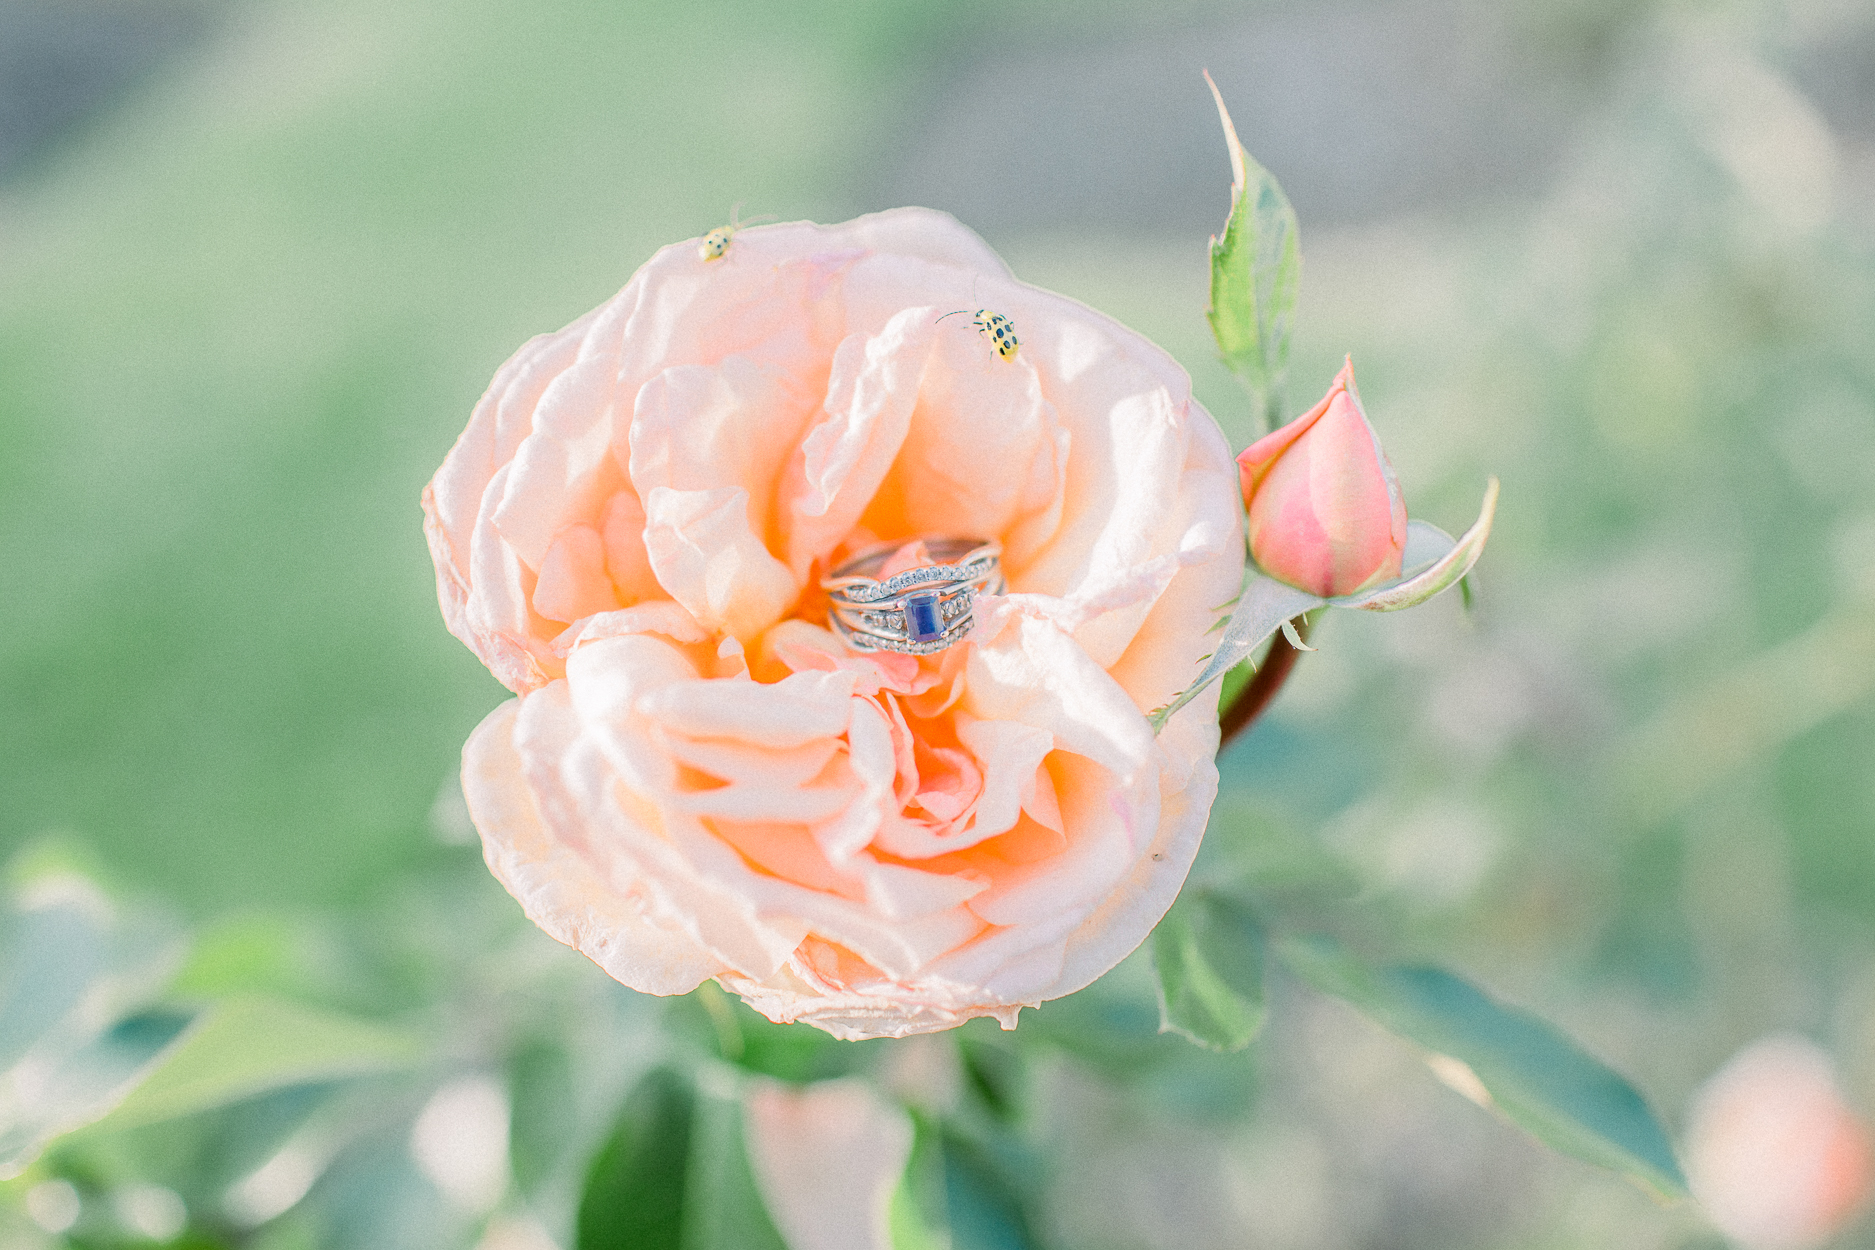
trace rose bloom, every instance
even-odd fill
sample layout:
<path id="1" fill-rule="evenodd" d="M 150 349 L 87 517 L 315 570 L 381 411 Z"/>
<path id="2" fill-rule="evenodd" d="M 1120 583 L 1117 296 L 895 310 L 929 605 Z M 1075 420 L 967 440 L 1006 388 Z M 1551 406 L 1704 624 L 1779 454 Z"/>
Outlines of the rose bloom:
<path id="1" fill-rule="evenodd" d="M 446 623 L 518 697 L 493 711 L 464 747 L 463 787 L 490 866 L 538 925 L 638 991 L 674 995 L 712 977 L 776 1021 L 803 1020 L 849 1039 L 937 1031 L 986 1014 L 1013 1028 L 1018 1008 L 1082 988 L 1136 948 L 1171 904 L 1194 856 L 1217 785 L 1215 690 L 1175 714 L 1156 739 L 1144 715 L 1189 684 L 1243 572 L 1241 509 L 1230 451 L 1175 361 L 1138 335 L 1072 300 L 1019 283 L 986 244 L 945 214 L 905 208 L 834 226 L 788 224 L 741 230 L 718 260 L 691 242 L 663 248 L 611 300 L 558 333 L 534 338 L 501 368 L 422 500 Z M 850 651 L 827 627 L 822 577 L 853 549 L 940 535 L 999 540 L 1009 594 L 978 597 L 973 636 L 931 657 Z M 967 317 L 938 317 L 981 306 L 1012 319 L 1021 347 L 1005 359 Z"/>

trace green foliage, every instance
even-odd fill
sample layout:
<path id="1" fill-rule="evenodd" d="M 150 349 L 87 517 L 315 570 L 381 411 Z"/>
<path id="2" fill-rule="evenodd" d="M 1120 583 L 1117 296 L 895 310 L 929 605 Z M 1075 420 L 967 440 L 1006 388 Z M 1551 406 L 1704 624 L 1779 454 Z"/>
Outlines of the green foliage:
<path id="1" fill-rule="evenodd" d="M 938 1231 L 933 1228 L 919 1208 L 906 1179 L 902 1179 L 900 1184 L 893 1192 L 889 1209 L 888 1222 L 891 1250 L 946 1250 L 946 1243 Z"/>
<path id="2" fill-rule="evenodd" d="M 579 1201 L 576 1250 L 685 1250 L 683 1234 L 697 1094 L 688 1076 L 672 1068 L 657 1068 L 642 1078 L 625 1101 L 613 1131 L 591 1162 Z"/>
<path id="3" fill-rule="evenodd" d="M 957 1037 L 958 1056 L 964 1078 L 970 1091 L 993 1117 L 1004 1122 L 1017 1122 L 1024 1112 L 1032 1076 L 1020 1046 L 980 1027 L 972 1026 L 959 1031 Z"/>
<path id="4" fill-rule="evenodd" d="M 0 990 L 0 1071 L 12 1066 L 28 1048 L 76 1005 L 95 978 L 103 972 L 106 953 L 103 930 L 95 910 L 76 900 L 59 905 L 0 913 Z"/>
<path id="5" fill-rule="evenodd" d="M 723 1072 L 707 1068 L 701 1071 L 683 1201 L 685 1250 L 788 1250 L 770 1217 L 752 1171 L 744 1137 L 744 1116 L 737 1083 Z"/>
<path id="6" fill-rule="evenodd" d="M 735 1078 L 726 1069 L 707 1067 L 697 1071 L 663 1066 L 643 1076 L 627 1098 L 611 1134 L 592 1161 L 579 1199 L 577 1250 L 788 1250 L 768 1215 L 750 1165 L 744 1139 L 742 1106 Z"/>
<path id="7" fill-rule="evenodd" d="M 952 1250 L 1031 1250 L 1039 1244 L 1030 1225 L 1025 1196 L 1013 1185 L 1011 1171 L 974 1143 L 952 1132 L 941 1135 L 936 1148 L 941 1152 L 945 1225 Z"/>
<path id="8" fill-rule="evenodd" d="M 1260 1033 L 1266 1014 L 1262 979 L 1263 941 L 1261 928 L 1245 903 L 1228 895 L 1204 888 L 1186 890 L 1152 936 L 1153 959 L 1157 975 L 1162 1030 L 1179 1033 L 1197 1044 L 1218 1051 L 1241 1051 Z"/>
<path id="9" fill-rule="evenodd" d="M 178 1041 L 193 1020 L 189 1012 L 151 1010 L 128 1015 L 82 1045 L 49 1058 L 49 1070 L 40 1077 L 36 1096 L 0 1125 L 0 1176 L 16 1175 L 53 1138 L 96 1120 L 161 1066 L 179 1047 Z"/>
<path id="10" fill-rule="evenodd" d="M 1276 943 L 1285 965 L 1314 987 L 1348 1001 L 1384 1027 L 1431 1052 L 1435 1070 L 1473 1096 L 1467 1077 L 1450 1064 L 1463 1064 L 1497 1110 L 1555 1150 L 1622 1173 L 1663 1199 L 1683 1196 L 1687 1186 L 1666 1134 L 1634 1086 L 1543 1021 L 1497 1002 L 1454 975 L 1436 968 L 1369 966 L 1325 939 L 1290 937 Z"/>
<path id="11" fill-rule="evenodd" d="M 1207 316 L 1224 362 L 1251 393 L 1257 428 L 1268 432 L 1284 421 L 1284 388 L 1299 280 L 1299 231 L 1295 213 L 1276 179 L 1243 149 L 1217 86 L 1207 76 L 1225 133 L 1233 174 L 1231 208 L 1222 236 L 1212 239 L 1210 300 Z"/>
<path id="12" fill-rule="evenodd" d="M 880 1042 L 845 1043 L 820 1030 L 775 1023 L 722 990 L 714 981 L 706 981 L 696 991 L 670 1001 L 667 1018 L 672 1031 L 688 1039 L 703 1053 L 749 1072 L 796 1084 L 839 1077 L 864 1068 L 877 1054 Z"/>
<path id="13" fill-rule="evenodd" d="M 205 1009 L 143 1081 L 123 1099 L 101 1127 L 119 1129 L 198 1112 L 282 1087 L 410 1067 L 424 1054 L 416 1037 L 295 1003 L 256 995 L 226 999 Z"/>
<path id="14" fill-rule="evenodd" d="M 524 1194 L 533 1195 L 542 1189 L 558 1172 L 574 1145 L 568 1135 L 568 1126 L 577 1122 L 580 1091 L 575 1085 L 574 1065 L 563 1043 L 552 1037 L 539 1037 L 517 1047 L 507 1062 L 507 1080 L 511 1101 L 509 1140 L 510 1167 L 516 1184 Z"/>

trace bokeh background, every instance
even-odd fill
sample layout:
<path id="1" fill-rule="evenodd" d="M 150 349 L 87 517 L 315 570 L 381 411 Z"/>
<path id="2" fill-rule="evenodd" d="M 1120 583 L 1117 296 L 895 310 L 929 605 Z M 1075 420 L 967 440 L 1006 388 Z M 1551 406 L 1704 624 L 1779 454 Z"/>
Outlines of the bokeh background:
<path id="1" fill-rule="evenodd" d="M 223 1128 L 73 1155 L 74 1237 L 278 1245 L 571 1244 L 553 1167 L 524 1161 L 533 1061 L 563 1068 L 550 1136 L 591 1143 L 661 1017 L 529 927 L 480 867 L 452 776 L 462 739 L 506 694 L 441 626 L 415 500 L 495 368 L 527 336 L 562 325 L 611 294 L 656 247 L 750 214 L 831 221 L 906 202 L 948 209 L 988 238 L 1024 279 L 1078 296 L 1172 350 L 1237 447 L 1249 441 L 1248 405 L 1208 342 L 1206 240 L 1228 208 L 1228 164 L 1200 67 L 1216 77 L 1249 149 L 1284 182 L 1302 222 L 1303 278 L 1288 408 L 1312 403 L 1347 352 L 1415 514 L 1460 531 L 1493 472 L 1505 493 L 1470 615 L 1450 596 L 1407 615 L 1328 619 L 1270 718 L 1230 750 L 1213 835 L 1293 884 L 1274 904 L 1446 964 L 1560 1023 L 1635 1082 L 1676 1130 L 1699 1083 L 1754 1037 L 1795 1030 L 1834 1055 L 1850 1104 L 1875 1112 L 1875 5 L 1866 0 L 1667 2 L 953 0 L 944 4 L 439 0 L 0 0 L 0 859 L 81 865 L 136 922 L 145 983 L 263 987 L 429 1031 L 428 1087 L 339 1112 L 311 1085 L 276 1120 L 368 1121 L 382 1148 L 349 1179 L 314 1170 L 319 1219 L 246 1219 L 222 1194 L 252 1161 L 200 1162 Z M 1123 1082 L 1064 1055 L 1039 1075 L 1031 1127 L 1054 1151 L 1047 1236 L 1062 1247 L 1719 1246 L 1696 1207 L 1660 1207 L 1622 1181 L 1550 1154 L 1438 1085 L 1410 1051 L 1337 1005 L 1278 979 L 1269 1033 L 1247 1054 Z M 517 1142 L 507 1170 L 464 1198 L 403 1145 L 439 1087 Z M 18 1186 L 0 1195 L 0 1243 L 51 1246 L 64 1211 L 27 1213 Z M 1137 959 L 1103 992 L 1151 997 Z"/>

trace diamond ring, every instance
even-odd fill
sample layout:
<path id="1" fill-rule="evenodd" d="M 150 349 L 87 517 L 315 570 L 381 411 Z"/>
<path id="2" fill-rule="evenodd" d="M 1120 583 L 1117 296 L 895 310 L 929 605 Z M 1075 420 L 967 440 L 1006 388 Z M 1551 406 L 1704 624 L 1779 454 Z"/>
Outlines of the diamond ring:
<path id="1" fill-rule="evenodd" d="M 1000 594 L 1005 588 L 998 543 L 967 537 L 926 537 L 921 542 L 934 563 L 906 569 L 882 580 L 874 576 L 909 540 L 886 542 L 862 549 L 832 571 L 821 584 L 830 596 L 829 624 L 851 648 L 861 651 L 889 650 L 915 655 L 935 654 L 963 640 L 974 626 L 973 605 L 977 593 Z"/>

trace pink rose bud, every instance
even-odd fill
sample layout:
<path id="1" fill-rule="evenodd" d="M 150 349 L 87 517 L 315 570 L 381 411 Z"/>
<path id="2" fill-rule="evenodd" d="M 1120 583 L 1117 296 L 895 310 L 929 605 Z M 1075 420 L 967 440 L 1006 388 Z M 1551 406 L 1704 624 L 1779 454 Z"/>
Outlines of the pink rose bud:
<path id="1" fill-rule="evenodd" d="M 1407 529 L 1407 515 L 1395 474 L 1366 418 L 1355 389 L 1350 358 L 1322 401 L 1301 417 L 1255 442 L 1238 457 L 1248 516 L 1248 539 L 1253 560 L 1271 577 L 1324 598 L 1348 595 L 1400 574 Z"/>

